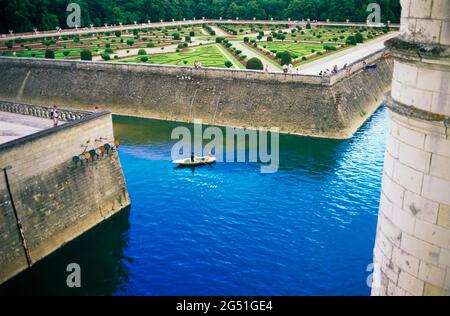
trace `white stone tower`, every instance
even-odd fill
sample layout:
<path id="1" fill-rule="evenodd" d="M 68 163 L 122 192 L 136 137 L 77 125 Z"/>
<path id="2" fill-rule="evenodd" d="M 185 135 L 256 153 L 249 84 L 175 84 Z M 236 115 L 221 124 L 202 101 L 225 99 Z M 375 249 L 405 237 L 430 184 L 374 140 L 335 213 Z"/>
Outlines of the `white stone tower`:
<path id="1" fill-rule="evenodd" d="M 391 41 L 387 45 L 395 59 L 392 93 L 388 100 L 390 111 L 390 125 L 387 140 L 382 190 L 374 255 L 375 269 L 379 268 L 381 282 L 372 286 L 372 295 L 449 295 L 450 283 L 450 53 L 450 0 L 401 0 L 402 10 L 400 37 Z"/>

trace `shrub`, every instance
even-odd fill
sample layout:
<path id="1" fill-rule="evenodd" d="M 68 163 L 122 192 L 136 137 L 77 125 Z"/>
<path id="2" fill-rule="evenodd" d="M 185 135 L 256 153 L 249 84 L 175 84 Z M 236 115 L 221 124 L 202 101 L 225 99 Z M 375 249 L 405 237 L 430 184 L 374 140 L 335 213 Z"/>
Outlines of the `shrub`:
<path id="1" fill-rule="evenodd" d="M 132 46 L 134 45 L 134 41 L 130 39 L 127 40 L 127 45 Z"/>
<path id="2" fill-rule="evenodd" d="M 233 30 L 235 31 L 232 31 L 233 36 L 234 35 L 238 35 L 237 31 Z"/>
<path id="3" fill-rule="evenodd" d="M 189 36 L 193 37 L 194 35 L 195 37 L 195 32 L 194 31 L 190 31 Z"/>
<path id="4" fill-rule="evenodd" d="M 55 57 L 55 52 L 52 50 L 46 50 L 45 53 L 45 58 L 50 59 L 54 59 Z"/>
<path id="5" fill-rule="evenodd" d="M 110 43 L 106 43 L 105 46 L 105 48 L 110 48 L 111 47 Z"/>
<path id="6" fill-rule="evenodd" d="M 185 39 L 186 42 L 190 42 L 191 41 L 191 37 L 190 36 L 186 36 Z"/>
<path id="7" fill-rule="evenodd" d="M 110 59 L 110 55 L 106 54 L 102 54 L 101 56 L 104 61 L 109 61 Z"/>
<path id="8" fill-rule="evenodd" d="M 220 42 L 224 41 L 224 39 L 220 37 L 217 37 L 215 41 L 217 42 L 215 43 L 222 43 Z"/>
<path id="9" fill-rule="evenodd" d="M 14 44 L 14 42 L 10 40 L 11 41 L 7 41 L 5 44 L 8 49 L 12 49 Z"/>
<path id="10" fill-rule="evenodd" d="M 267 42 L 268 41 L 272 42 L 273 40 L 274 39 L 270 36 L 268 36 L 267 38 Z"/>
<path id="11" fill-rule="evenodd" d="M 105 53 L 110 54 L 114 53 L 112 52 L 114 51 L 110 48 L 106 48 L 105 51 Z"/>
<path id="12" fill-rule="evenodd" d="M 281 58 L 281 64 L 283 65 L 292 63 L 292 59 L 291 54 L 287 51 L 286 51 L 282 53 Z"/>
<path id="13" fill-rule="evenodd" d="M 120 58 L 116 55 L 115 54 L 114 59 L 118 59 Z"/>
<path id="14" fill-rule="evenodd" d="M 141 59 L 140 60 L 145 63 L 146 62 L 147 62 L 149 58 L 147 57 L 149 56 L 143 56 L 139 58 Z"/>
<path id="15" fill-rule="evenodd" d="M 143 49 L 139 49 L 138 54 L 139 55 L 147 55 L 146 51 Z"/>
<path id="16" fill-rule="evenodd" d="M 238 56 L 239 55 L 243 52 L 240 50 L 235 50 L 235 52 Z"/>
<path id="17" fill-rule="evenodd" d="M 70 53 L 70 51 L 69 50 L 65 50 L 62 52 L 65 57 L 67 57 Z"/>
<path id="18" fill-rule="evenodd" d="M 337 50 L 336 46 L 330 45 L 325 45 L 322 47 L 326 50 L 336 51 Z"/>
<path id="19" fill-rule="evenodd" d="M 177 47 L 178 49 L 182 49 L 184 47 L 183 44 L 178 44 Z"/>
<path id="20" fill-rule="evenodd" d="M 249 59 L 246 66 L 247 69 L 258 70 L 263 70 L 264 68 L 263 64 L 262 64 L 261 60 L 255 57 L 250 59 Z"/>
<path id="21" fill-rule="evenodd" d="M 115 31 L 115 36 L 117 37 L 121 37 L 121 31 Z"/>
<path id="22" fill-rule="evenodd" d="M 189 61 L 185 60 L 182 62 L 186 65 L 188 62 Z"/>
<path id="23" fill-rule="evenodd" d="M 88 60 L 88 61 L 92 60 L 92 52 L 89 50 L 85 49 L 80 52 L 81 61 L 82 60 Z"/>
<path id="24" fill-rule="evenodd" d="M 225 61 L 225 63 L 224 63 L 227 68 L 231 68 L 232 66 L 232 62 L 230 61 Z"/>
<path id="25" fill-rule="evenodd" d="M 283 53 L 281 52 L 276 52 L 276 55 L 275 55 L 277 59 L 281 59 Z"/>
<path id="26" fill-rule="evenodd" d="M 136 36 L 140 35 L 139 34 L 139 31 L 136 29 L 133 30 L 133 35 Z"/>
<path id="27" fill-rule="evenodd" d="M 311 29 L 311 24 L 308 22 L 306 25 L 306 29 Z"/>
<path id="28" fill-rule="evenodd" d="M 155 46 L 153 43 L 147 43 L 146 47 L 147 45 L 147 48 L 151 48 Z"/>
<path id="29" fill-rule="evenodd" d="M 210 35 L 214 35 L 212 36 L 216 35 L 215 31 L 210 31 Z"/>
<path id="30" fill-rule="evenodd" d="M 248 43 L 249 42 L 249 38 L 248 37 L 244 37 L 244 42 Z"/>
<path id="31" fill-rule="evenodd" d="M 179 33 L 173 33 L 172 35 L 174 40 L 180 40 L 181 38 Z"/>
<path id="32" fill-rule="evenodd" d="M 362 43 L 364 42 L 364 38 L 361 33 L 357 33 L 354 37 L 357 43 Z"/>
<path id="33" fill-rule="evenodd" d="M 357 45 L 357 40 L 356 42 L 355 36 L 348 36 L 346 43 L 352 45 Z"/>

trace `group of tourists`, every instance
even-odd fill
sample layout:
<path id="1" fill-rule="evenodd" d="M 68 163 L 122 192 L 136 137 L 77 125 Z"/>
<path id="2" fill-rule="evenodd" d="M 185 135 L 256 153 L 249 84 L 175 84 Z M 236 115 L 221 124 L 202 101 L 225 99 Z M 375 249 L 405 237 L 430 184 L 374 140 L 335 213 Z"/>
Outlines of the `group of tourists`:
<path id="1" fill-rule="evenodd" d="M 339 70 L 337 65 L 334 65 L 333 69 L 331 70 L 327 68 L 326 70 L 322 71 L 319 72 L 319 76 L 327 76 L 338 73 Z M 347 65 L 344 65 L 344 70 L 346 66 Z"/>
<path id="2" fill-rule="evenodd" d="M 284 74 L 293 73 L 294 68 L 292 63 L 287 63 L 289 64 L 284 64 L 283 67 L 283 72 Z"/>
<path id="3" fill-rule="evenodd" d="M 50 117 L 53 123 L 53 127 L 57 127 L 59 122 L 59 117 L 60 117 L 58 108 L 57 106 L 53 106 L 53 107 L 50 111 Z M 95 106 L 93 112 L 94 113 L 98 113 L 100 112 L 100 108 L 97 106 Z"/>

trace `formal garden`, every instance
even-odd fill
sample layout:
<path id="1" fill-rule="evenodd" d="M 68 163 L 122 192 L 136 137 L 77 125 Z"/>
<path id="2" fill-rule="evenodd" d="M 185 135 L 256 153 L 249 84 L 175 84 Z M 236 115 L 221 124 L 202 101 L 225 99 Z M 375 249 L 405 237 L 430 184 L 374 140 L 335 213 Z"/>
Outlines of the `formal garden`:
<path id="1" fill-rule="evenodd" d="M 284 64 L 292 63 L 294 67 L 331 55 L 336 52 L 376 38 L 391 31 L 386 27 L 372 27 L 343 25 L 337 26 L 306 24 L 299 25 L 287 24 L 234 24 L 221 23 L 213 25 L 203 24 L 188 24 L 181 26 L 171 26 L 105 31 L 79 34 L 9 40 L 0 40 L 0 56 L 35 58 L 89 60 L 108 62 L 127 62 L 168 65 L 214 67 L 236 69 L 251 68 L 254 62 L 248 62 L 253 58 L 260 59 L 262 65 L 270 64 L 273 70 L 281 70 Z"/>

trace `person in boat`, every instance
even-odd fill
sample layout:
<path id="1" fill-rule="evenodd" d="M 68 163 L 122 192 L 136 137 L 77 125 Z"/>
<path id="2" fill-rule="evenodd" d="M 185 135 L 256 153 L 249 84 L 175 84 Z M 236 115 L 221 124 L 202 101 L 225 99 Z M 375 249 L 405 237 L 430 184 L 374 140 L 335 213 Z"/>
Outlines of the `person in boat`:
<path id="1" fill-rule="evenodd" d="M 190 159 L 191 157 L 191 162 L 195 162 L 195 155 L 192 151 L 191 155 Z"/>

